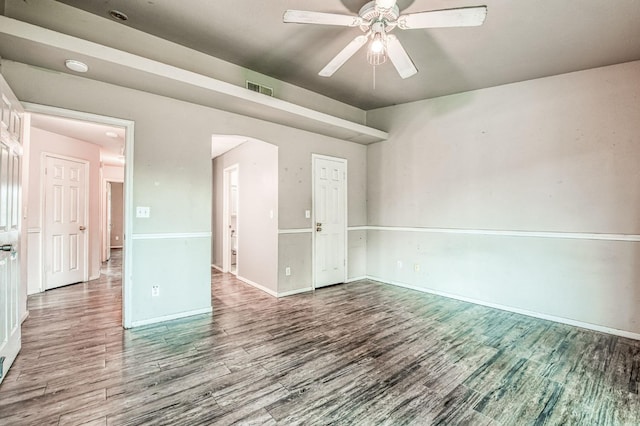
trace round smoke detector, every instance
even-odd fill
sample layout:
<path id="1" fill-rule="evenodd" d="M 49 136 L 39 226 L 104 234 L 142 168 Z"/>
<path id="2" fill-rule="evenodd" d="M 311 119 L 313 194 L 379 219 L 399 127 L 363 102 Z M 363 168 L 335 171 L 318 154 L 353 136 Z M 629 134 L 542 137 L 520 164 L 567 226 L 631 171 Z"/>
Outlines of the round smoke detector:
<path id="1" fill-rule="evenodd" d="M 81 73 L 85 73 L 89 70 L 88 65 L 80 61 L 71 59 L 69 59 L 65 61 L 65 66 L 70 70 Z"/>

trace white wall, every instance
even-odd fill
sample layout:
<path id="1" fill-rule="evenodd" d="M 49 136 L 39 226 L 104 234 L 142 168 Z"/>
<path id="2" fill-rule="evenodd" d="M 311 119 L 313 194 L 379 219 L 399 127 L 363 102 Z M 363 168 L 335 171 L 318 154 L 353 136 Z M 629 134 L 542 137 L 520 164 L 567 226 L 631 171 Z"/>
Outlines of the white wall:
<path id="1" fill-rule="evenodd" d="M 640 61 L 486 89 L 372 111 L 368 115 L 368 122 L 392 133 L 388 141 L 368 146 L 368 221 L 372 228 L 368 233 L 367 275 L 388 281 L 507 307 L 640 334 L 640 101 Z M 409 227 L 405 231 L 380 227 Z M 506 231 L 496 236 L 491 230 Z"/>
<path id="2" fill-rule="evenodd" d="M 89 161 L 88 192 L 89 222 L 87 226 L 89 234 L 88 255 L 89 279 L 98 279 L 100 272 L 100 151 L 99 146 L 83 141 L 56 134 L 36 128 L 31 128 L 29 163 L 29 177 L 30 189 L 28 193 L 28 202 L 26 226 L 28 235 L 28 253 L 27 257 L 28 269 L 28 294 L 44 291 L 42 271 L 42 239 L 43 233 L 42 200 L 44 196 L 42 192 L 41 162 L 43 153 L 49 153 Z"/>
<path id="3" fill-rule="evenodd" d="M 213 160 L 213 197 L 214 203 L 213 226 L 213 256 L 212 263 L 221 268 L 223 264 L 223 235 L 225 231 L 223 225 L 223 173 L 224 169 L 237 164 L 239 168 L 238 181 L 239 195 L 238 212 L 238 262 L 237 277 L 255 283 L 273 292 L 277 292 L 278 242 L 278 147 L 258 140 L 249 140 Z"/>

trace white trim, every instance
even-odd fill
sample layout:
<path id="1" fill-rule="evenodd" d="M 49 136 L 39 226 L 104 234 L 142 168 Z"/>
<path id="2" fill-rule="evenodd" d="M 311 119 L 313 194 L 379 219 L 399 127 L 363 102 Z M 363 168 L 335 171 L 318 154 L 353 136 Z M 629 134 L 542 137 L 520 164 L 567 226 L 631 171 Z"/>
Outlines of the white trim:
<path id="1" fill-rule="evenodd" d="M 214 264 L 211 264 L 211 267 L 221 272 L 223 272 L 222 268 Z"/>
<path id="2" fill-rule="evenodd" d="M 359 281 L 366 280 L 370 278 L 366 276 L 366 275 L 364 276 L 348 278 L 345 282 L 345 283 L 349 283 Z"/>
<path id="3" fill-rule="evenodd" d="M 314 229 L 310 228 L 301 228 L 297 229 L 280 229 L 278 230 L 278 234 L 297 234 L 312 233 Z"/>
<path id="4" fill-rule="evenodd" d="M 567 232 L 543 231 L 524 231 L 502 230 L 467 229 L 449 228 L 408 227 L 368 226 L 363 226 L 361 227 L 354 227 L 350 229 L 382 231 L 403 232 L 437 233 L 454 234 L 483 235 L 517 237 L 542 238 L 569 239 L 603 240 L 608 241 L 621 241 L 640 242 L 640 235 L 636 234 L 619 234 L 597 233 Z"/>
<path id="5" fill-rule="evenodd" d="M 347 227 L 348 232 L 349 231 L 365 231 L 370 229 L 370 227 L 368 226 L 351 226 Z"/>
<path id="6" fill-rule="evenodd" d="M 29 311 L 27 311 L 29 310 L 25 311 L 21 318 L 20 323 L 22 324 L 29 316 Z"/>
<path id="7" fill-rule="evenodd" d="M 35 234 L 43 232 L 41 228 L 28 228 L 27 231 L 28 234 Z"/>
<path id="8" fill-rule="evenodd" d="M 96 280 L 100 278 L 100 274 L 99 274 L 95 276 L 90 276 L 88 279 L 88 281 Z"/>
<path id="9" fill-rule="evenodd" d="M 132 234 L 132 240 L 146 240 L 169 239 L 179 239 L 202 238 L 210 238 L 212 234 L 211 232 L 197 232 L 193 233 L 168 233 L 136 234 Z"/>
<path id="10" fill-rule="evenodd" d="M 182 83 L 211 92 L 214 99 L 224 94 L 242 102 L 243 109 L 260 110 L 262 105 L 268 111 L 278 112 L 270 121 L 289 126 L 290 115 L 295 116 L 301 129 L 338 138 L 345 130 L 353 134 L 341 139 L 351 140 L 364 139 L 365 143 L 377 142 L 388 139 L 389 133 L 279 99 L 251 91 L 246 88 L 191 71 L 99 44 L 0 15 L 0 32 L 42 46 L 55 48 L 122 67 L 167 79 L 173 82 Z M 265 119 L 264 115 L 259 115 L 255 118 Z M 229 111 L 238 113 L 237 108 Z"/>
<path id="11" fill-rule="evenodd" d="M 131 327 L 137 327 L 178 319 L 186 317 L 204 314 L 212 313 L 212 307 L 209 307 L 196 310 L 188 311 L 170 315 L 149 319 L 137 321 L 133 321 L 131 324 Z"/>
<path id="12" fill-rule="evenodd" d="M 292 290 L 280 293 L 276 293 L 278 298 L 282 297 L 285 297 L 302 293 L 305 293 L 313 291 L 313 287 L 308 287 L 300 289 Z"/>
<path id="13" fill-rule="evenodd" d="M 444 297 L 462 301 L 518 314 L 551 321 L 591 330 L 628 338 L 636 340 L 640 340 L 640 333 L 631 332 L 598 325 L 556 316 L 508 306 L 466 297 L 431 289 L 407 284 L 397 281 L 389 281 L 378 277 L 368 276 L 367 279 L 385 284 L 392 285 Z"/>
<path id="14" fill-rule="evenodd" d="M 274 297 L 278 297 L 278 293 L 259 284 L 247 279 L 240 276 L 241 275 L 236 275 L 237 279 L 262 291 Z"/>

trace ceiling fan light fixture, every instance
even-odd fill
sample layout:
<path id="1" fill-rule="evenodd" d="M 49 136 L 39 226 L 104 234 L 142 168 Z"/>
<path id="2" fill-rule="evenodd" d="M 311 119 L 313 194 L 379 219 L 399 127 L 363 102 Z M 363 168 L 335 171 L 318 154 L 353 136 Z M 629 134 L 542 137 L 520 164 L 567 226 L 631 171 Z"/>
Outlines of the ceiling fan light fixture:
<path id="1" fill-rule="evenodd" d="M 367 53 L 367 60 L 371 65 L 376 66 L 385 63 L 387 59 L 385 38 L 383 32 L 376 32 L 373 36 L 368 48 Z"/>

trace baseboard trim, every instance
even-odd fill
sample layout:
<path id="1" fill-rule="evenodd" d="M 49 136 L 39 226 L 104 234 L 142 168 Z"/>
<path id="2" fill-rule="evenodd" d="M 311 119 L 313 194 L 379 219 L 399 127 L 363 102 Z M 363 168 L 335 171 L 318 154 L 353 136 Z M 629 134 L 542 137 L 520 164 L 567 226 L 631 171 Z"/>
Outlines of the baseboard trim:
<path id="1" fill-rule="evenodd" d="M 214 264 L 211 264 L 211 267 L 221 272 L 224 272 L 222 268 Z"/>
<path id="2" fill-rule="evenodd" d="M 136 327 L 148 325 L 182 318 L 192 316 L 203 314 L 212 313 L 212 307 L 209 307 L 196 310 L 188 311 L 170 315 L 149 319 L 137 321 L 132 321 L 132 327 Z"/>
<path id="3" fill-rule="evenodd" d="M 260 290 L 272 296 L 277 298 L 278 297 L 278 293 L 259 284 L 240 276 L 241 275 L 236 275 L 237 279 Z"/>
<path id="4" fill-rule="evenodd" d="M 20 321 L 21 325 L 29 316 L 29 312 L 27 309 L 23 315 Z"/>
<path id="5" fill-rule="evenodd" d="M 277 297 L 285 297 L 298 294 L 305 293 L 313 291 L 313 287 L 309 287 L 305 288 L 293 290 L 292 290 L 280 293 L 277 293 Z"/>
<path id="6" fill-rule="evenodd" d="M 120 245 L 121 246 L 110 246 L 111 249 L 121 249 L 124 247 Z"/>
<path id="7" fill-rule="evenodd" d="M 100 278 L 100 274 L 99 274 L 95 276 L 90 276 L 88 279 L 88 281 L 91 281 L 96 280 Z"/>
<path id="8" fill-rule="evenodd" d="M 370 279 L 368 276 L 362 276 L 358 277 L 348 278 L 345 282 L 345 283 L 349 283 L 359 281 Z"/>
<path id="9" fill-rule="evenodd" d="M 484 301 L 476 299 L 422 287 L 412 285 L 396 281 L 392 281 L 373 276 L 368 276 L 367 279 L 385 284 L 392 285 L 409 289 L 462 301 L 492 308 L 559 323 L 609 334 L 636 340 L 640 340 L 640 333 L 636 333 L 570 319 L 509 306 Z"/>
<path id="10" fill-rule="evenodd" d="M 298 229 L 280 229 L 278 230 L 278 234 L 297 234 L 312 233 L 314 229 L 310 228 L 302 228 Z"/>

